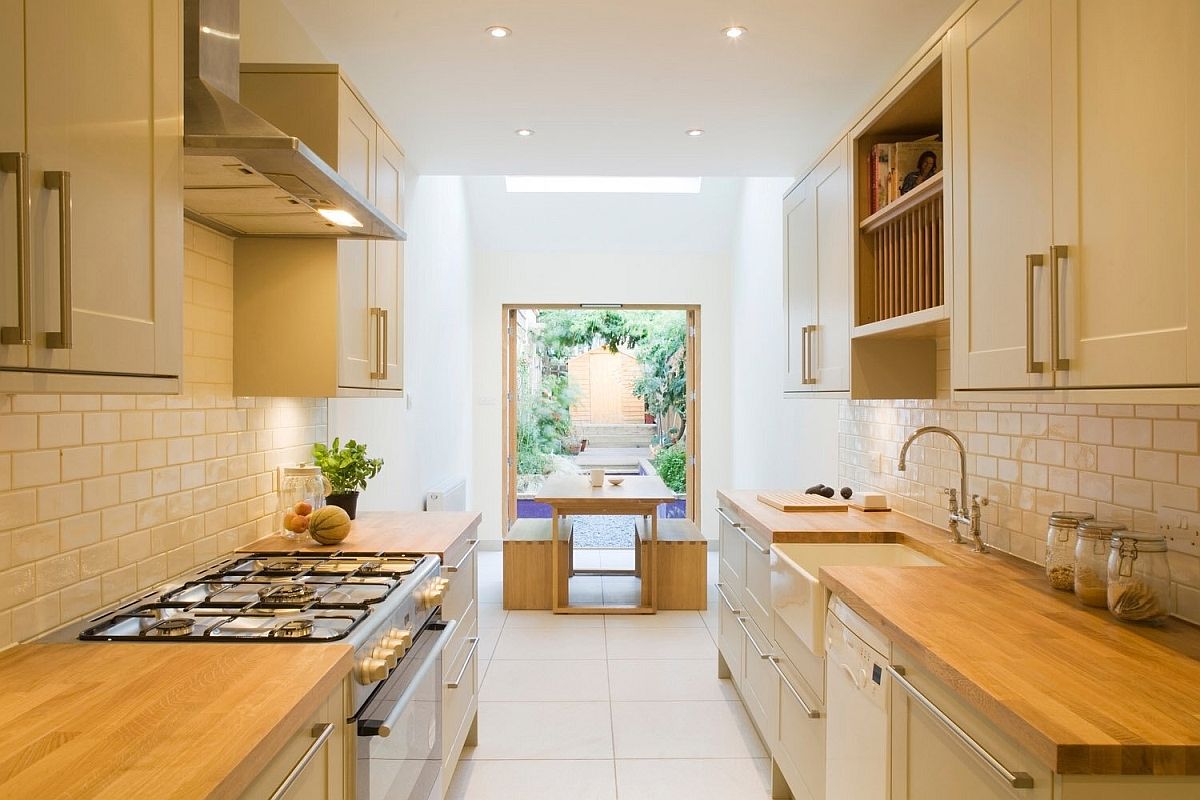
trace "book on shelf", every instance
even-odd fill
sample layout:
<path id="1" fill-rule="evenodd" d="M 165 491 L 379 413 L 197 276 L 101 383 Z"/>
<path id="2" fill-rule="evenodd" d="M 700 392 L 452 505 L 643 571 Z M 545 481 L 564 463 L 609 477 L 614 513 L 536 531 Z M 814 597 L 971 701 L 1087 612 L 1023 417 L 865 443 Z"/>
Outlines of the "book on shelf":
<path id="1" fill-rule="evenodd" d="M 943 144 L 937 134 L 911 141 L 875 144 L 871 149 L 870 168 L 870 180 L 871 192 L 869 205 L 872 215 L 899 197 L 915 188 L 942 169 Z"/>

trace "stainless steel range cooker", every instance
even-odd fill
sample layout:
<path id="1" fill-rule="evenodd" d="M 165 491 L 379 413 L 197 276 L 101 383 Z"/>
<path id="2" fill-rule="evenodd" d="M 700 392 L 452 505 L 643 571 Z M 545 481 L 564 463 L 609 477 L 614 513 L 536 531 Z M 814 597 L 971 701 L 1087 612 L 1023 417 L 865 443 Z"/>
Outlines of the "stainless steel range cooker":
<path id="1" fill-rule="evenodd" d="M 294 553 L 282 555 L 252 555 L 226 559 L 149 592 L 84 622 L 55 632 L 47 640 L 79 639 L 89 641 L 160 643 L 213 642 L 276 643 L 284 646 L 297 643 L 346 642 L 356 649 L 351 683 L 358 752 L 357 797 L 424 800 L 437 788 L 442 755 L 440 655 L 454 633 L 458 621 L 441 619 L 440 606 L 448 581 L 440 576 L 440 558 L 428 554 Z"/>

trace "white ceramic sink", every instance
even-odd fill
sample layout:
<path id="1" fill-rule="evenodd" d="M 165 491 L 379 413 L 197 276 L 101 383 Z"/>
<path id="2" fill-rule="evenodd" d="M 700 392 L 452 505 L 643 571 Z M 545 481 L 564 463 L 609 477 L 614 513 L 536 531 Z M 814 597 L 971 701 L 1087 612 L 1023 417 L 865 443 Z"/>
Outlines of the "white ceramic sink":
<path id="1" fill-rule="evenodd" d="M 778 543 L 771 546 L 771 590 L 772 604 L 779 620 L 788 626 L 815 655 L 823 657 L 825 649 L 825 615 L 830 592 L 818 581 L 819 568 L 830 566 L 943 566 L 940 562 L 904 544 L 892 543 Z"/>

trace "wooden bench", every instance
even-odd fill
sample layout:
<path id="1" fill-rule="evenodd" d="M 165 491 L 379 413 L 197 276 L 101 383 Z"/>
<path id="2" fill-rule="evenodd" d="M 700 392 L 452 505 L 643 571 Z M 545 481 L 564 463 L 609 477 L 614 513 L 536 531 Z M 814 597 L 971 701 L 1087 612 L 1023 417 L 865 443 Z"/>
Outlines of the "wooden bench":
<path id="1" fill-rule="evenodd" d="M 553 601 L 552 585 L 553 577 L 553 564 L 551 557 L 552 520 L 548 519 L 518 519 L 503 538 L 503 607 L 507 610 L 551 610 Z M 566 598 L 572 531 L 572 524 L 569 517 L 560 520 L 559 559 L 559 595 Z"/>
<path id="2" fill-rule="evenodd" d="M 658 539 L 656 559 L 656 575 L 650 575 L 648 553 L 650 531 L 644 519 L 639 518 L 636 523 L 639 545 L 639 562 L 643 571 L 642 602 L 648 605 L 650 598 L 651 579 L 657 581 L 657 609 L 662 610 L 705 610 L 707 606 L 707 559 L 708 543 L 699 530 L 690 520 L 659 518 L 658 523 Z"/>

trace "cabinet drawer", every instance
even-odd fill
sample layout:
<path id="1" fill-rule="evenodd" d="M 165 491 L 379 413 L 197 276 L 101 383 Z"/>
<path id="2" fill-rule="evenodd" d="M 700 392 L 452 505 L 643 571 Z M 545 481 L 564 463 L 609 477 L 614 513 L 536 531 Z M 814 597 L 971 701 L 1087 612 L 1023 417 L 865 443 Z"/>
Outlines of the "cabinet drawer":
<path id="1" fill-rule="evenodd" d="M 772 755 L 779 766 L 795 798 L 807 800 L 823 800 L 825 793 L 825 722 L 824 709 L 809 687 L 786 659 L 778 659 L 774 662 L 779 669 L 780 684 L 779 693 L 779 721 L 776 741 L 772 745 Z M 804 706 L 822 715 L 814 718 Z"/>
<path id="2" fill-rule="evenodd" d="M 746 542 L 745 555 L 745 581 L 742 599 L 746 611 L 765 634 L 768 640 L 774 639 L 774 614 L 771 603 L 771 573 L 769 543 L 763 545 L 761 532 L 746 528 L 746 535 L 751 539 Z"/>
<path id="3" fill-rule="evenodd" d="M 718 514 L 721 519 L 719 529 L 719 576 L 731 600 L 739 603 L 744 582 L 744 576 L 746 553 L 746 542 L 741 533 L 729 520 L 737 521 L 737 517 L 728 510 L 718 508 Z"/>
<path id="4" fill-rule="evenodd" d="M 471 631 L 458 645 L 452 642 L 447 648 L 443 668 L 443 751 L 445 760 L 455 759 L 462 744 L 464 726 L 468 724 L 476 706 L 478 679 L 478 632 L 472 608 Z"/>
<path id="5" fill-rule="evenodd" d="M 477 588 L 477 571 L 476 540 L 468 540 L 464 543 L 457 544 L 446 553 L 446 560 L 442 568 L 442 576 L 450 581 L 442 601 L 442 614 L 444 619 L 461 619 L 476 596 Z"/>
<path id="6" fill-rule="evenodd" d="M 786 624 L 780 623 L 774 627 L 776 650 L 790 662 L 790 668 L 799 674 L 818 703 L 823 706 L 825 699 L 825 657 L 813 654 Z"/>
<path id="7" fill-rule="evenodd" d="M 776 727 L 778 723 L 779 679 L 770 659 L 763 654 L 770 655 L 770 644 L 753 620 L 744 616 L 740 620 L 745 638 L 743 673 L 743 681 L 739 687 L 744 703 L 764 742 L 770 744 L 776 737 Z"/>
<path id="8" fill-rule="evenodd" d="M 241 800 L 264 800 L 271 797 L 290 777 L 295 777 L 283 797 L 287 800 L 328 800 L 344 797 L 343 771 L 344 753 L 347 731 L 345 704 L 342 699 L 345 691 L 344 685 L 339 685 L 328 700 L 297 729 L 277 755 L 265 766 L 248 789 L 241 796 Z"/>
<path id="9" fill-rule="evenodd" d="M 728 596 L 728 588 L 723 584 L 718 584 L 718 645 L 720 653 L 729 669 L 731 678 L 739 690 L 743 680 L 742 671 L 745 647 L 745 635 L 737 620 L 742 612 L 740 605 L 736 599 Z"/>

